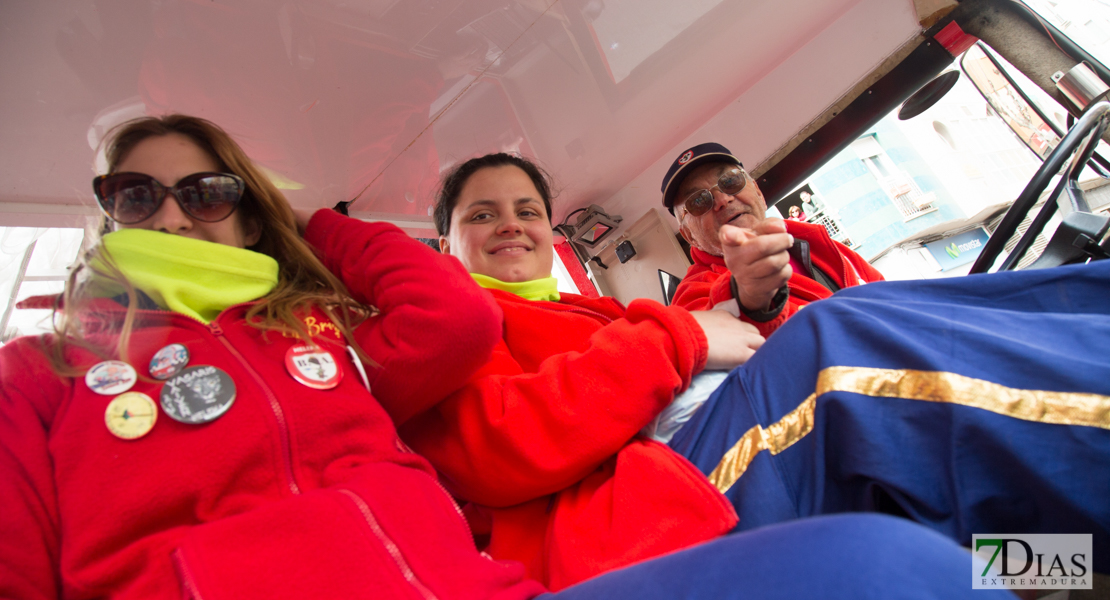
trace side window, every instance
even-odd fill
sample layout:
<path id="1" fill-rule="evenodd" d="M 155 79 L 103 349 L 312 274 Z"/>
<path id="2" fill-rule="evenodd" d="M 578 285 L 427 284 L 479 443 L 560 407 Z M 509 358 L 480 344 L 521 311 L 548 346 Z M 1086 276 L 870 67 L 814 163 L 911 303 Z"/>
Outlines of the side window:
<path id="1" fill-rule="evenodd" d="M 911 177 L 900 169 L 889 157 L 877 141 L 874 134 L 863 137 L 852 143 L 852 148 L 899 210 L 904 222 L 937 210 L 934 205 L 935 197 L 934 193 L 923 193 Z"/>
<path id="2" fill-rule="evenodd" d="M 805 222 L 823 226 L 831 238 L 852 248 L 859 247 L 848 236 L 837 215 L 836 210 L 826 204 L 822 196 L 818 193 L 811 182 L 808 182 L 776 203 L 774 207 L 782 218 Z"/>
<path id="3" fill-rule="evenodd" d="M 16 309 L 15 303 L 32 296 L 56 294 L 62 291 L 70 266 L 75 262 L 84 237 L 84 229 L 12 227 L 0 227 L 0 303 L 3 307 L 0 313 L 0 345 L 15 337 L 40 333 L 50 329 L 50 310 L 28 309 Z"/>
<path id="4" fill-rule="evenodd" d="M 849 238 L 847 234 L 840 225 L 838 219 L 827 212 L 821 211 L 809 219 L 809 222 L 824 226 L 831 238 L 842 243 L 850 248 L 854 248 L 859 246 Z"/>

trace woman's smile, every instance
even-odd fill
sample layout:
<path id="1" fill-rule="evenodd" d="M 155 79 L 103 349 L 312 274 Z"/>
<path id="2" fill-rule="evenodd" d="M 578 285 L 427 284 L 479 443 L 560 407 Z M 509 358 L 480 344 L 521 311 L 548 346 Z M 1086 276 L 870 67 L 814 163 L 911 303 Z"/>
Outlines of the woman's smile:
<path id="1" fill-rule="evenodd" d="M 493 247 L 489 252 L 491 254 L 506 256 L 512 256 L 521 255 L 532 251 L 532 249 L 522 242 L 503 242 Z"/>

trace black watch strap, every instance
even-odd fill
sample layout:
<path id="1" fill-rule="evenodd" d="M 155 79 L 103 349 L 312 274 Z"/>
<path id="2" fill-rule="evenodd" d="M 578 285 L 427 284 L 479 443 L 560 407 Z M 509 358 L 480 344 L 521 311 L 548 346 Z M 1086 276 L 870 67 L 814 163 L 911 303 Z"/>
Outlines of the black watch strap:
<path id="1" fill-rule="evenodd" d="M 734 277 L 730 277 L 730 285 L 732 294 L 741 314 L 747 317 L 753 321 L 761 323 L 768 322 L 778 317 L 786 305 L 789 295 L 788 286 L 781 287 L 772 298 L 769 309 L 756 311 L 749 310 L 740 302 L 737 282 Z"/>

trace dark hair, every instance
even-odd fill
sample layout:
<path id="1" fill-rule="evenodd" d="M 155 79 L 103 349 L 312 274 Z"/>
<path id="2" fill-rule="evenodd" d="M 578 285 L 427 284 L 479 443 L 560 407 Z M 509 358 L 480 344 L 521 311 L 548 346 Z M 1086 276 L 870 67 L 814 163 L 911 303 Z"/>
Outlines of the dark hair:
<path id="1" fill-rule="evenodd" d="M 468 160 L 451 171 L 444 177 L 442 185 L 437 197 L 433 215 L 437 233 L 442 236 L 448 235 L 450 227 L 451 217 L 463 187 L 472 175 L 484 168 L 511 166 L 519 168 L 529 176 L 543 200 L 549 222 L 552 217 L 551 199 L 552 193 L 551 178 L 544 170 L 530 160 L 519 156 L 503 153 L 493 153 Z"/>

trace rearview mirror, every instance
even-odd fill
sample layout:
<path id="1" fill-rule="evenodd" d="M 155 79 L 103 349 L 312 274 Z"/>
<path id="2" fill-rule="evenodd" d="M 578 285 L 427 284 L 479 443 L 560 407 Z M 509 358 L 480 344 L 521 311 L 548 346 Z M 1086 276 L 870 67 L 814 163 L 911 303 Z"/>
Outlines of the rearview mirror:
<path id="1" fill-rule="evenodd" d="M 1013 131 L 1040 159 L 1044 160 L 1059 143 L 1065 131 L 1048 117 L 1020 88 L 995 56 L 979 42 L 965 52 L 960 63 L 961 68 L 992 108 Z"/>

